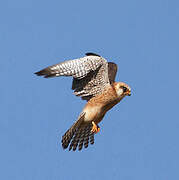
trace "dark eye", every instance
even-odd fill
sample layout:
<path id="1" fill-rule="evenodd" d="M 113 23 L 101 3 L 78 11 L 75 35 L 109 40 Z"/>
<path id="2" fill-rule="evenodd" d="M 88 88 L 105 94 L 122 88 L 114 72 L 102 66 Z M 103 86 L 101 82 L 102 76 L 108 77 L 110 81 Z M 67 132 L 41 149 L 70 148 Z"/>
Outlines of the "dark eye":
<path id="1" fill-rule="evenodd" d="M 126 92 L 128 89 L 127 88 L 123 86 L 122 89 L 123 87 L 123 92 Z"/>

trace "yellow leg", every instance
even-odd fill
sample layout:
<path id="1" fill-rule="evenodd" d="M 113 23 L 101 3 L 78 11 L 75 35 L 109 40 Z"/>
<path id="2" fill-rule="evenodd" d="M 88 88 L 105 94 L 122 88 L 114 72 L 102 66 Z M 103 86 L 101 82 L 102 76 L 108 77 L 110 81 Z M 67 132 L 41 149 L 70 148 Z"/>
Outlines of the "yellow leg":
<path id="1" fill-rule="evenodd" d="M 100 130 L 99 126 L 94 123 L 94 121 L 92 121 L 93 128 L 92 126 L 91 132 L 96 133 L 98 133 Z"/>

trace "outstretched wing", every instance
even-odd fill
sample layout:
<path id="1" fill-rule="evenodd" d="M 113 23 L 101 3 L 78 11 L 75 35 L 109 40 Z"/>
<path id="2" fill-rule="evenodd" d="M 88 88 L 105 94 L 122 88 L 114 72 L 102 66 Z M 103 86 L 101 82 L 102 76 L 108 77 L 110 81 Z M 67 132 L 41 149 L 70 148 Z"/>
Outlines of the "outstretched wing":
<path id="1" fill-rule="evenodd" d="M 103 58 L 98 56 L 90 55 L 91 56 L 86 56 L 82 58 L 72 60 L 68 60 L 48 67 L 40 71 L 35 73 L 36 75 L 40 76 L 44 76 L 45 78 L 61 76 L 72 76 L 75 78 L 81 79 L 82 78 L 86 76 L 90 71 L 94 71 L 99 67 L 106 63 L 106 60 Z"/>
<path id="2" fill-rule="evenodd" d="M 108 76 L 108 64 L 106 60 L 102 57 L 93 53 L 87 53 L 85 57 L 77 59 L 65 61 L 61 63 L 48 67 L 40 71 L 35 73 L 39 76 L 44 76 L 45 78 L 61 76 L 73 76 L 73 80 L 72 87 L 76 96 L 81 96 L 82 98 L 83 99 L 88 100 L 92 97 L 102 92 L 106 85 L 110 83 Z"/>

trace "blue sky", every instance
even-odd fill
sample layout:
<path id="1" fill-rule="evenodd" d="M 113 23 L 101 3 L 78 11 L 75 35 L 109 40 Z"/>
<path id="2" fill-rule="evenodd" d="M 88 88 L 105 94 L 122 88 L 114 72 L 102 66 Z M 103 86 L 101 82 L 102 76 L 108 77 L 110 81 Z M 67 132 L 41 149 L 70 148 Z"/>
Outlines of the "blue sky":
<path id="1" fill-rule="evenodd" d="M 25 1 L 21 0 L 8 0 L 0 2 L 0 74 L 1 80 L 0 97 L 1 101 L 0 136 L 1 143 L 0 154 L 0 179 L 7 180 L 41 180 L 72 180 L 76 179 L 91 180 L 107 179 L 144 180 L 179 180 L 178 166 L 179 158 L 179 145 L 178 141 L 179 135 L 179 110 L 178 106 L 179 94 L 179 74 L 178 70 L 179 64 L 179 22 L 178 1 L 160 0 L 145 1 L 141 0 L 112 1 L 86 1 L 78 0 L 74 1 L 54 0 L 50 1 L 40 0 Z M 117 64 L 119 68 L 116 80 L 128 83 L 132 89 L 132 96 L 126 97 L 123 101 L 108 112 L 100 126 L 102 130 L 95 137 L 95 144 L 80 152 L 69 152 L 63 150 L 60 143 L 62 134 L 71 126 L 78 116 L 85 103 L 72 94 L 71 85 L 72 79 L 63 77 L 51 79 L 45 79 L 35 76 L 33 73 L 47 66 L 69 59 L 81 57 L 87 52 L 94 52 Z"/>

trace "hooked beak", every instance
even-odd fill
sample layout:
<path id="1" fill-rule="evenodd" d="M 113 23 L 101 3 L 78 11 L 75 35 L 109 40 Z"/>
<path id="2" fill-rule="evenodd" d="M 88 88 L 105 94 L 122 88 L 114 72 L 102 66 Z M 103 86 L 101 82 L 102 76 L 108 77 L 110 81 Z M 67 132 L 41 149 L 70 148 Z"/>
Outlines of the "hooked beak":
<path id="1" fill-rule="evenodd" d="M 128 90 L 127 95 L 130 96 L 131 96 L 131 90 Z"/>

